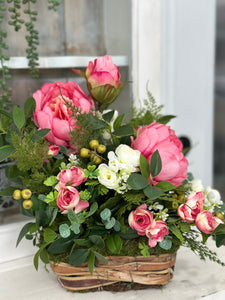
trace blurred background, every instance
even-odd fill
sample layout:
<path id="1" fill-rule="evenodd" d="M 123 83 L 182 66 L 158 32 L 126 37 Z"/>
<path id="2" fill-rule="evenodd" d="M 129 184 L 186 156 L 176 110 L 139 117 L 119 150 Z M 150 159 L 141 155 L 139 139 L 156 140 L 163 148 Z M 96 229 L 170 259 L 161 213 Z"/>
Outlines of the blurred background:
<path id="1" fill-rule="evenodd" d="M 39 42 L 38 51 L 40 58 L 39 78 L 31 78 L 27 65 L 26 57 L 26 30 L 22 29 L 16 33 L 8 23 L 10 16 L 6 13 L 0 26 L 7 31 L 7 41 L 9 48 L 7 53 L 10 57 L 8 64 L 12 78 L 7 82 L 12 88 L 12 97 L 13 103 L 20 105 L 46 82 L 74 80 L 86 90 L 85 81 L 70 70 L 74 67 L 84 71 L 89 61 L 98 56 L 109 54 L 113 56 L 114 63 L 119 66 L 123 80 L 129 81 L 112 107 L 129 115 L 132 102 L 136 105 L 142 99 L 147 81 L 150 81 L 149 87 L 158 102 L 164 104 L 166 113 L 177 114 L 180 121 L 173 123 L 180 137 L 185 136 L 190 139 L 193 147 L 193 156 L 190 156 L 191 165 L 206 185 L 211 185 L 220 191 L 222 197 L 225 201 L 225 0 L 210 1 L 200 0 L 198 2 L 185 0 L 160 1 L 150 0 L 135 1 L 125 0 L 69 0 L 63 1 L 56 11 L 49 10 L 45 0 L 39 0 L 32 8 L 38 12 L 37 20 L 35 26 L 39 33 Z M 0 225 L 16 221 L 22 219 L 11 199 L 2 197 L 0 201 Z M 198 91 L 198 81 L 200 90 L 206 89 L 206 99 L 197 99 L 187 94 L 201 95 Z M 0 173 L 0 186 L 7 185 L 3 166 Z M 204 101 L 211 103 L 202 113 L 198 111 Z M 203 80 L 201 75 L 205 72 L 210 75 Z M 187 107 L 187 97 L 192 99 Z M 28 16 L 22 13 L 22 17 L 27 20 Z M 199 65 L 193 61 L 193 57 L 196 62 L 201 61 Z M 181 61 L 186 68 L 182 69 Z M 185 78 L 184 72 L 190 77 Z M 199 106 L 192 105 L 198 102 Z M 195 75 L 199 69 L 200 74 Z M 191 139 L 192 132 L 195 137 Z M 202 66 L 206 66 L 205 71 Z"/>

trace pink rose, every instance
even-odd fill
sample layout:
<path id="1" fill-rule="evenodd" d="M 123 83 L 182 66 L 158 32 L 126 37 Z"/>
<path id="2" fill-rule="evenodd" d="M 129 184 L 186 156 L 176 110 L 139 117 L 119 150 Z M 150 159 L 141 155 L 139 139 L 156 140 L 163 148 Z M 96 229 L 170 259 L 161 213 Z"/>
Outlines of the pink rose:
<path id="1" fill-rule="evenodd" d="M 80 200 L 79 193 L 77 189 L 71 186 L 67 186 L 62 189 L 61 188 L 57 198 L 57 205 L 61 210 L 65 211 L 68 209 L 74 209 L 78 204 Z"/>
<path id="2" fill-rule="evenodd" d="M 176 186 L 181 185 L 183 181 L 187 178 L 187 172 L 188 162 L 182 153 L 182 144 L 175 134 L 175 132 L 168 126 L 154 122 L 153 124 L 147 125 L 142 128 L 138 129 L 137 133 L 137 137 L 134 141 L 132 138 L 132 148 L 140 151 L 143 156 L 150 162 L 151 157 L 154 152 L 158 149 L 162 162 L 162 169 L 160 173 L 154 178 L 153 183 L 154 185 L 162 181 L 167 181 Z"/>
<path id="3" fill-rule="evenodd" d="M 219 224 L 224 224 L 224 223 L 220 218 L 216 217 L 213 216 L 211 212 L 205 210 L 205 211 L 200 212 L 197 216 L 195 220 L 195 222 L 199 230 L 207 234 L 211 234 L 216 228 Z"/>
<path id="4" fill-rule="evenodd" d="M 113 62 L 111 56 L 107 55 L 103 57 L 99 57 L 94 60 L 94 63 L 90 61 L 86 70 L 85 76 L 87 80 L 88 89 L 93 98 L 97 101 L 101 103 L 111 103 L 118 95 L 123 85 L 120 80 L 120 76 L 119 69 Z"/>
<path id="5" fill-rule="evenodd" d="M 57 205 L 62 211 L 63 209 L 63 213 L 67 213 L 67 210 L 70 209 L 74 209 L 75 213 L 78 213 L 88 207 L 89 207 L 89 205 L 88 201 L 86 201 L 80 200 L 79 193 L 77 189 L 71 186 L 66 186 L 62 189 L 60 189 L 57 199 Z"/>
<path id="6" fill-rule="evenodd" d="M 129 214 L 128 221 L 129 224 L 131 228 L 136 230 L 137 231 L 139 235 L 145 235 L 146 230 L 151 227 L 151 225 L 153 221 L 153 216 L 151 212 L 147 210 L 146 211 L 147 206 L 148 205 L 144 204 L 140 206 L 134 211 L 133 211 Z"/>
<path id="7" fill-rule="evenodd" d="M 194 193 L 189 194 L 184 204 L 183 204 L 179 206 L 177 211 L 180 218 L 187 222 L 192 223 L 195 219 L 198 214 L 203 211 L 204 197 L 203 193 L 201 192 L 196 192 L 198 193 L 192 192 Z"/>
<path id="8" fill-rule="evenodd" d="M 85 93 L 77 83 L 67 81 L 66 83 L 58 81 L 54 83 L 47 83 L 42 86 L 41 90 L 36 91 L 33 95 L 36 102 L 36 108 L 34 114 L 33 113 L 34 120 L 39 129 L 48 128 L 52 130 L 46 135 L 46 139 L 51 143 L 57 145 L 62 145 L 69 148 L 70 136 L 70 131 L 74 129 L 76 122 L 72 116 L 71 110 L 68 104 L 69 104 L 80 109 L 82 114 L 83 112 L 89 113 L 94 107 L 94 103 L 90 96 L 87 96 Z"/>
<path id="9" fill-rule="evenodd" d="M 74 166 L 69 169 L 62 170 L 58 175 L 57 178 L 60 182 L 59 183 L 60 188 L 62 188 L 67 185 L 74 186 L 78 186 L 84 182 L 85 182 L 87 178 L 84 176 L 84 172 L 82 168 L 75 166 Z"/>
<path id="10" fill-rule="evenodd" d="M 149 246 L 151 247 L 155 247 L 157 243 L 163 241 L 164 237 L 164 236 L 169 234 L 169 230 L 165 222 L 160 220 L 159 221 L 155 221 L 155 219 L 152 223 L 150 228 L 146 230 L 146 235 L 149 239 Z"/>
<path id="11" fill-rule="evenodd" d="M 51 145 L 49 146 L 48 155 L 55 156 L 59 153 L 60 147 L 55 145 Z"/>

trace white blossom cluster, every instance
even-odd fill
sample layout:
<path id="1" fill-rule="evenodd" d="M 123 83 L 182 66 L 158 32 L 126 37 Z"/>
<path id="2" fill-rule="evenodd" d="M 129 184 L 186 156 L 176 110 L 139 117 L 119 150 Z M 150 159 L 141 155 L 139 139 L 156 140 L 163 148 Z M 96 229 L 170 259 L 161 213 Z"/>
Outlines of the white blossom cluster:
<path id="1" fill-rule="evenodd" d="M 109 189 L 115 190 L 119 193 L 124 193 L 130 188 L 127 184 L 127 180 L 131 173 L 137 172 L 140 165 L 140 153 L 138 150 L 134 150 L 127 145 L 121 144 L 116 148 L 115 152 L 111 151 L 108 154 L 108 161 L 109 159 L 108 165 L 103 163 L 98 166 L 99 174 L 98 179 L 100 183 Z"/>
<path id="2" fill-rule="evenodd" d="M 167 208 L 163 208 L 165 207 L 157 202 L 155 202 L 151 205 L 150 205 L 148 209 L 152 212 L 155 219 L 159 220 L 166 221 L 166 220 L 169 215 L 167 212 L 168 212 L 168 209 Z"/>
<path id="3" fill-rule="evenodd" d="M 197 179 L 196 180 L 192 180 L 190 183 L 190 188 L 191 186 L 192 191 L 197 192 L 203 192 L 205 201 L 204 202 L 204 208 L 212 212 L 215 206 L 216 207 L 217 207 L 223 204 L 220 193 L 215 189 L 210 188 L 212 187 L 208 187 L 204 188 L 204 187 L 201 180 Z"/>

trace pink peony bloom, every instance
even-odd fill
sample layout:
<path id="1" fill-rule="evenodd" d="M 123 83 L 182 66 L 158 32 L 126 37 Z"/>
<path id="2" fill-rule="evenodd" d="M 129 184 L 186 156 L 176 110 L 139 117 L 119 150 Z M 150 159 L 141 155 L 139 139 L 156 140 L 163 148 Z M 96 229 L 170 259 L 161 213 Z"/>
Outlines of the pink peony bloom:
<path id="1" fill-rule="evenodd" d="M 87 81 L 88 89 L 93 98 L 97 101 L 101 103 L 109 103 L 113 101 L 118 95 L 123 85 L 120 80 L 121 76 L 119 72 L 119 68 L 113 62 L 111 56 L 107 55 L 106 56 L 95 59 L 94 62 L 90 61 L 86 70 L 85 74 Z"/>
<path id="2" fill-rule="evenodd" d="M 162 181 L 167 181 L 176 186 L 181 185 L 183 181 L 187 178 L 187 172 L 188 162 L 182 153 L 182 144 L 175 134 L 175 132 L 168 126 L 154 122 L 154 123 L 145 126 L 137 130 L 137 135 L 136 139 L 132 141 L 131 147 L 134 149 L 139 150 L 144 157 L 150 162 L 151 157 L 154 152 L 158 149 L 162 162 L 162 169 L 160 173 L 154 178 L 153 183 L 154 185 Z"/>
<path id="3" fill-rule="evenodd" d="M 49 146 L 48 155 L 56 156 L 54 155 L 57 155 L 59 153 L 60 147 L 55 145 L 51 145 Z"/>
<path id="4" fill-rule="evenodd" d="M 146 211 L 147 206 L 148 205 L 144 204 L 140 206 L 134 211 L 133 211 L 129 214 L 128 221 L 129 224 L 131 228 L 136 230 L 137 231 L 139 235 L 145 235 L 146 230 L 150 228 L 153 221 L 153 216 L 151 212 L 147 210 Z"/>
<path id="5" fill-rule="evenodd" d="M 70 136 L 70 132 L 75 126 L 76 122 L 72 116 L 70 108 L 68 107 L 68 103 L 80 109 L 82 114 L 83 112 L 89 113 L 94 107 L 94 103 L 91 97 L 85 94 L 85 93 L 77 83 L 73 82 L 66 82 L 66 83 L 58 81 L 54 83 L 47 83 L 42 86 L 41 90 L 36 91 L 33 95 L 36 102 L 36 108 L 33 115 L 34 120 L 39 129 L 48 128 L 52 130 L 46 135 L 46 139 L 51 143 L 57 145 L 62 145 L 69 148 Z"/>
<path id="6" fill-rule="evenodd" d="M 211 234 L 216 228 L 219 224 L 224 224 L 224 223 L 220 218 L 216 217 L 213 216 L 211 212 L 205 210 L 205 211 L 200 212 L 197 216 L 195 220 L 195 222 L 199 230 L 207 234 Z"/>
<path id="7" fill-rule="evenodd" d="M 64 188 L 60 189 L 57 199 L 57 206 L 62 210 L 64 214 L 68 212 L 66 211 L 69 209 L 74 209 L 75 213 L 78 213 L 82 211 L 86 208 L 90 206 L 89 205 L 88 201 L 86 201 L 80 200 L 80 198 L 79 193 L 77 189 L 71 186 L 65 186 Z"/>
<path id="8" fill-rule="evenodd" d="M 155 219 L 152 223 L 150 228 L 146 230 L 146 235 L 149 239 L 149 246 L 151 247 L 155 247 L 157 243 L 163 241 L 164 237 L 164 236 L 169 234 L 169 230 L 165 222 L 160 220 L 159 221 L 155 221 Z"/>
<path id="9" fill-rule="evenodd" d="M 84 172 L 82 168 L 75 166 L 74 166 L 69 169 L 62 170 L 58 175 L 57 178 L 60 181 L 59 184 L 60 189 L 67 185 L 73 186 L 74 187 L 78 186 L 84 182 L 85 182 L 87 178 L 84 176 Z"/>
<path id="10" fill-rule="evenodd" d="M 192 223 L 195 219 L 198 214 L 203 211 L 204 197 L 203 193 L 201 192 L 196 192 L 198 193 L 192 192 L 194 193 L 189 194 L 184 204 L 183 204 L 179 206 L 177 211 L 180 218 L 187 222 Z"/>

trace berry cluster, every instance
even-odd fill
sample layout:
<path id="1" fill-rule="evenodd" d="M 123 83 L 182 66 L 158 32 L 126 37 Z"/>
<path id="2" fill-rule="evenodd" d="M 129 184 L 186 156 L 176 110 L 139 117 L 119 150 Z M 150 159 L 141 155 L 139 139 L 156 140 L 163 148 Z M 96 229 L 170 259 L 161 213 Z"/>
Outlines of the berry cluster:
<path id="1" fill-rule="evenodd" d="M 24 209 L 28 209 L 32 208 L 33 204 L 32 200 L 30 199 L 32 195 L 32 192 L 28 189 L 23 189 L 22 191 L 18 189 L 14 191 L 13 196 L 14 200 L 19 200 L 23 198 L 24 199 L 23 204 L 22 203 Z"/>
<path id="2" fill-rule="evenodd" d="M 96 163 L 94 164 L 99 164 L 101 163 L 103 159 L 101 155 L 101 154 L 105 153 L 106 149 L 106 146 L 102 144 L 99 144 L 98 140 L 91 140 L 89 144 L 89 149 L 87 148 L 81 148 L 80 151 L 80 156 L 83 158 L 89 158 L 91 162 Z"/>

